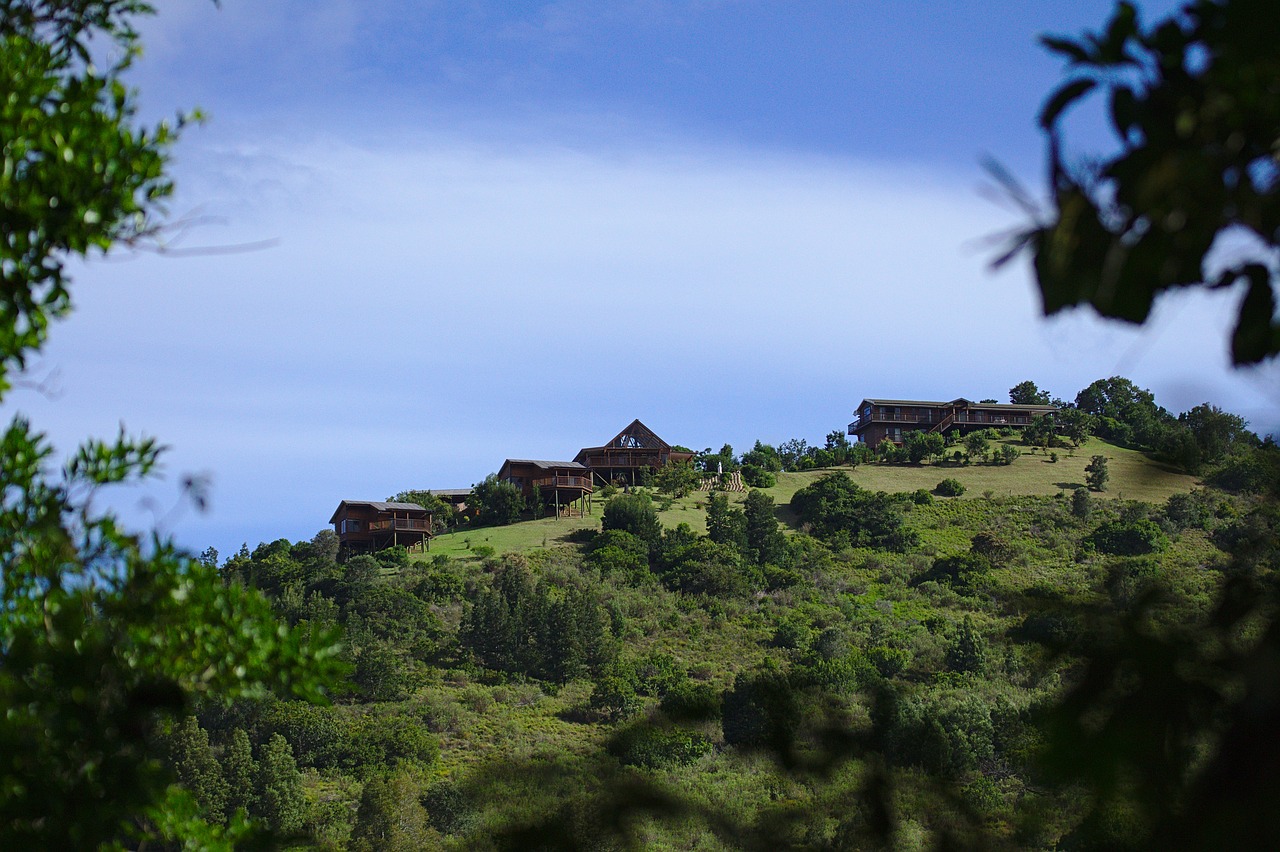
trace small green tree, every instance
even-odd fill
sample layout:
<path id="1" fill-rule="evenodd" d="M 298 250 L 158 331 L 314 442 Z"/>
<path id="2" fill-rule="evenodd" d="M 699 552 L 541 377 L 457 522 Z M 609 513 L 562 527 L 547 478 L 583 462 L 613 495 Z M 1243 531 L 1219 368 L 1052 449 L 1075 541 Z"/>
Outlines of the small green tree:
<path id="1" fill-rule="evenodd" d="M 222 762 L 222 767 L 227 786 L 226 813 L 228 818 L 240 810 L 249 813 L 254 811 L 256 802 L 255 787 L 258 770 L 252 752 L 252 748 L 246 731 L 240 727 L 236 727 L 232 731 Z"/>
<path id="2" fill-rule="evenodd" d="M 468 503 L 476 512 L 476 522 L 482 525 L 506 525 L 517 522 L 525 507 L 523 498 L 519 489 L 513 483 L 499 480 L 496 474 L 491 474 L 473 487 Z"/>
<path id="3" fill-rule="evenodd" d="M 699 486 L 702 476 L 690 462 L 669 462 L 656 472 L 652 481 L 653 486 L 661 493 L 670 494 L 675 497 L 683 497 Z"/>
<path id="4" fill-rule="evenodd" d="M 215 823 L 223 822 L 228 796 L 228 787 L 221 767 L 213 755 L 207 732 L 201 727 L 194 716 L 187 716 L 170 735 L 170 760 L 180 784 L 193 795 L 207 819 Z"/>
<path id="5" fill-rule="evenodd" d="M 787 551 L 785 538 L 778 526 L 773 498 L 761 491 L 753 490 L 748 493 L 744 509 L 747 555 L 757 565 L 773 564 L 778 566 L 784 561 Z"/>
<path id="6" fill-rule="evenodd" d="M 1071 511 L 1074 516 L 1081 519 L 1087 519 L 1091 511 L 1091 500 L 1088 489 L 1083 488 L 1076 488 L 1073 492 L 1071 502 Z"/>
<path id="7" fill-rule="evenodd" d="M 661 525 L 651 499 L 646 493 L 619 494 L 609 500 L 605 507 L 602 517 L 602 529 L 606 531 L 611 530 L 619 530 L 630 533 L 645 542 L 653 553 L 658 547 L 661 535 Z"/>
<path id="8" fill-rule="evenodd" d="M 990 444 L 989 440 L 984 430 L 980 430 L 971 433 L 965 437 L 963 442 L 967 453 L 970 458 L 984 458 L 989 450 Z"/>
<path id="9" fill-rule="evenodd" d="M 1089 464 L 1085 467 L 1086 477 L 1086 483 L 1091 490 L 1098 491 L 1105 491 L 1109 479 L 1108 460 L 1105 455 L 1098 454 L 1092 456 Z"/>
<path id="10" fill-rule="evenodd" d="M 257 811 L 255 815 L 263 819 L 272 830 L 282 834 L 290 834 L 298 831 L 302 826 L 307 812 L 301 774 L 296 763 L 291 747 L 286 739 L 278 733 L 272 735 L 264 748 L 258 769 L 257 788 Z"/>

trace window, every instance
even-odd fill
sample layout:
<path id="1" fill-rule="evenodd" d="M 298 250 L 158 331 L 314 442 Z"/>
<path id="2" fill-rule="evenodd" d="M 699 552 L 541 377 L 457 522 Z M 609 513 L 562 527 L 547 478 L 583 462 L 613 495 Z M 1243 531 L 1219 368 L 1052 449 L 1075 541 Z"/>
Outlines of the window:
<path id="1" fill-rule="evenodd" d="M 356 532 L 360 531 L 360 521 L 353 519 L 344 519 L 341 523 L 341 533 Z"/>

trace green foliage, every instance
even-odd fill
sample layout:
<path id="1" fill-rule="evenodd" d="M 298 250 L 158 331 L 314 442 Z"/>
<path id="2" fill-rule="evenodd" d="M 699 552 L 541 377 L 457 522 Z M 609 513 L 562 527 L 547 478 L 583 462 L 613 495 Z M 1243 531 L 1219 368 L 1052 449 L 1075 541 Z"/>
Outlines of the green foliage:
<path id="1" fill-rule="evenodd" d="M 785 538 L 778 526 L 773 498 L 761 491 L 753 490 L 747 496 L 744 507 L 745 525 L 746 553 L 749 559 L 757 565 L 784 565 L 789 554 Z"/>
<path id="2" fill-rule="evenodd" d="M 828 475 L 795 493 L 791 503 L 792 509 L 803 523 L 810 525 L 815 536 L 829 544 L 880 547 L 896 550 L 905 550 L 915 545 L 917 538 L 913 530 L 905 526 L 898 501 L 883 492 L 874 493 L 861 488 L 842 472 Z"/>
<path id="3" fill-rule="evenodd" d="M 1009 392 L 1010 403 L 1017 405 L 1049 405 L 1053 402 L 1048 392 L 1040 390 L 1033 381 L 1027 380 L 1015 385 Z"/>
<path id="4" fill-rule="evenodd" d="M 296 833 L 301 827 L 305 816 L 305 802 L 301 776 L 289 744 L 281 734 L 273 734 L 263 750 L 258 766 L 256 805 L 254 815 L 259 817 L 273 830 L 282 834 Z"/>
<path id="5" fill-rule="evenodd" d="M 713 542 L 731 546 L 744 553 L 747 547 L 747 521 L 743 510 L 730 507 L 727 495 L 720 493 L 710 495 L 707 504 L 707 513 L 706 522 L 708 538 Z"/>
<path id="6" fill-rule="evenodd" d="M 690 462 L 669 462 L 655 473 L 651 483 L 659 492 L 677 497 L 683 497 L 693 490 L 697 488 L 701 480 L 701 475 Z"/>
<path id="7" fill-rule="evenodd" d="M 1274 189 L 1274 144 L 1280 111 L 1270 94 L 1280 73 L 1264 32 L 1280 23 L 1275 5 L 1259 0 L 1194 0 L 1168 18 L 1144 29 L 1134 5 L 1119 2 L 1104 31 L 1077 40 L 1044 36 L 1043 44 L 1070 61 L 1070 77 L 1047 101 L 1039 121 L 1050 137 L 1050 210 L 1015 238 L 1005 259 L 1027 249 L 1032 255 L 1046 315 L 1086 301 L 1103 315 L 1135 322 L 1145 321 L 1157 296 L 1166 290 L 1193 285 L 1223 287 L 1243 282 L 1247 287 L 1231 342 L 1236 364 L 1256 363 L 1280 351 L 1280 332 L 1275 321 L 1274 275 L 1269 262 L 1280 242 L 1276 229 L 1277 199 Z M 1065 109 L 1092 91 L 1107 92 L 1112 129 L 1118 143 L 1110 156 L 1080 158 L 1064 152 L 1061 127 Z M 1208 255 L 1222 234 L 1245 232 L 1254 241 L 1227 264 L 1213 264 Z M 1070 167 L 1073 160 L 1089 160 L 1088 169 Z"/>
<path id="8" fill-rule="evenodd" d="M 1020 457 L 1021 453 L 1016 447 L 1008 444 L 1001 444 L 995 453 L 995 459 L 998 464 L 1005 465 L 1011 465 L 1016 459 Z"/>
<path id="9" fill-rule="evenodd" d="M 647 544 L 652 552 L 657 548 L 660 541 L 662 528 L 655 509 L 649 496 L 644 493 L 619 494 L 606 503 L 602 517 L 602 527 L 604 531 L 617 530 L 629 533 Z"/>
<path id="10" fill-rule="evenodd" d="M 690 764 L 711 751 L 713 746 L 710 740 L 703 734 L 678 728 L 661 728 L 650 725 L 640 724 L 625 728 L 611 739 L 606 747 L 607 751 L 625 765 L 654 769 Z"/>
<path id="11" fill-rule="evenodd" d="M 612 529 L 603 532 L 595 537 L 586 548 L 584 563 L 595 567 L 605 574 L 614 573 L 621 575 L 633 583 L 641 583 L 650 575 L 649 548 L 647 544 L 632 533 L 616 529 Z"/>
<path id="12" fill-rule="evenodd" d="M 914 430 L 906 433 L 903 437 L 902 453 L 906 455 L 904 460 L 917 465 L 927 459 L 942 455 L 945 450 L 945 440 L 942 435 L 938 433 Z"/>
<path id="13" fill-rule="evenodd" d="M 556 682 L 565 682 L 590 671 L 599 672 L 616 657 L 616 648 L 607 635 L 607 617 L 597 596 L 589 589 L 573 585 L 557 588 L 545 581 L 537 583 L 525 565 L 518 561 L 508 561 L 495 576 L 492 585 L 480 591 L 473 604 L 465 613 L 458 635 L 459 644 L 487 667 L 514 674 L 523 674 Z"/>
<path id="14" fill-rule="evenodd" d="M 1092 490 L 1101 492 L 1106 490 L 1106 486 L 1109 479 L 1108 458 L 1104 455 L 1093 455 L 1089 463 L 1085 468 L 1087 486 Z"/>
<path id="15" fill-rule="evenodd" d="M 735 679 L 733 687 L 724 694 L 722 701 L 722 725 L 725 743 L 732 745 L 759 748 L 764 747 L 777 754 L 790 753 L 800 721 L 801 707 L 797 693 L 792 687 L 785 674 L 771 669 L 754 673 L 741 673 Z"/>
<path id="16" fill-rule="evenodd" d="M 1081 487 L 1074 490 L 1072 494 L 1071 503 L 1071 511 L 1074 516 L 1083 520 L 1089 517 L 1091 510 L 1091 500 L 1089 492 L 1086 488 Z"/>
<path id="17" fill-rule="evenodd" d="M 1086 540 L 1099 551 L 1108 554 L 1132 556 L 1158 552 L 1168 547 L 1168 539 L 1156 523 L 1147 519 L 1128 520 L 1118 520 L 1105 523 L 1098 527 Z"/>
<path id="18" fill-rule="evenodd" d="M 663 581 L 669 588 L 686 594 L 713 597 L 742 597 L 764 582 L 759 570 L 749 570 L 744 561 L 741 549 L 737 545 L 715 542 L 709 539 L 701 539 L 691 544 L 674 550 L 666 558 Z"/>
<path id="19" fill-rule="evenodd" d="M 752 450 L 742 454 L 740 462 L 744 467 L 744 476 L 746 467 L 750 466 L 769 473 L 775 473 L 783 470 L 783 463 L 778 451 L 772 446 L 756 440 Z"/>
<path id="20" fill-rule="evenodd" d="M 776 477 L 773 472 L 752 464 L 744 464 L 741 469 L 741 475 L 744 483 L 753 488 L 770 488 L 775 486 L 777 482 Z"/>
<path id="21" fill-rule="evenodd" d="M 978 430 L 969 434 L 963 438 L 963 442 L 966 452 L 969 458 L 984 458 L 990 448 L 990 441 L 988 436 L 986 430 Z"/>
<path id="22" fill-rule="evenodd" d="M 397 502 L 416 503 L 431 512 L 433 529 L 437 534 L 455 526 L 458 519 L 455 507 L 449 502 L 442 499 L 426 490 L 406 490 L 398 493 L 388 498 L 388 502 Z"/>
<path id="23" fill-rule="evenodd" d="M 395 774 L 388 778 L 375 777 L 366 783 L 362 791 L 350 848 L 359 852 L 408 852 L 437 846 L 440 841 L 439 834 L 429 824 L 427 812 L 419 798 L 416 785 L 405 774 Z"/>
<path id="24" fill-rule="evenodd" d="M 476 512 L 476 523 L 480 525 L 505 525 L 517 522 L 525 508 L 525 503 L 518 487 L 508 481 L 500 481 L 496 474 L 491 474 L 474 486 L 468 500 L 468 507 Z"/>
<path id="25" fill-rule="evenodd" d="M 961 496 L 966 490 L 965 486 L 957 480 L 953 478 L 947 478 L 940 481 L 934 490 L 939 496 L 956 497 Z"/>

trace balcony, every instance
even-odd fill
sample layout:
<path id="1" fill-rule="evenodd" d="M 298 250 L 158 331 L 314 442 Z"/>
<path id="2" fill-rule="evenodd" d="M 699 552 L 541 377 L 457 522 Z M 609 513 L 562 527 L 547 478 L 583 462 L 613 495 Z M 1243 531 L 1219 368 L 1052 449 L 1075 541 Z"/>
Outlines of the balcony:
<path id="1" fill-rule="evenodd" d="M 533 480 L 533 485 L 540 488 L 569 489 L 575 489 L 591 493 L 592 489 L 590 477 L 577 475 L 554 475 Z"/>
<path id="2" fill-rule="evenodd" d="M 394 518 L 377 520 L 369 522 L 367 529 L 371 532 L 391 531 L 398 532 L 431 532 L 431 518 Z"/>

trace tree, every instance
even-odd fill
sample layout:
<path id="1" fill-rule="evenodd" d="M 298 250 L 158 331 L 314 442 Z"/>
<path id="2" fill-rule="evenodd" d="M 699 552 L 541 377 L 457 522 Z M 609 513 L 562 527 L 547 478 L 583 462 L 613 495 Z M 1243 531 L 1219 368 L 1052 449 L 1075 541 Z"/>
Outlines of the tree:
<path id="1" fill-rule="evenodd" d="M 913 464 L 918 464 L 929 458 L 941 455 L 945 450 L 945 440 L 940 433 L 917 430 L 907 432 L 904 436 L 902 448 L 908 461 Z"/>
<path id="2" fill-rule="evenodd" d="M 1010 404 L 1021 405 L 1051 405 L 1051 398 L 1048 392 L 1040 390 L 1033 381 L 1028 380 L 1019 383 L 1009 390 Z"/>
<path id="3" fill-rule="evenodd" d="M 223 774 L 227 784 L 226 812 L 229 817 L 239 810 L 250 812 L 255 806 L 255 781 L 258 771 L 256 762 L 253 757 L 251 745 L 246 732 L 243 728 L 237 727 L 233 730 L 222 761 Z"/>
<path id="4" fill-rule="evenodd" d="M 708 500 L 706 522 L 708 538 L 714 543 L 729 545 L 745 553 L 748 543 L 746 518 L 742 510 L 730 507 L 727 495 L 715 492 Z"/>
<path id="5" fill-rule="evenodd" d="M 646 543 L 652 552 L 658 547 L 661 536 L 661 525 L 648 494 L 639 494 L 622 494 L 611 498 L 605 506 L 602 518 L 602 531 L 619 530 L 630 533 Z"/>
<path id="6" fill-rule="evenodd" d="M 990 443 L 984 429 L 970 433 L 964 439 L 965 450 L 969 457 L 984 457 L 989 450 Z"/>
<path id="7" fill-rule="evenodd" d="M 206 816 L 216 822 L 222 822 L 228 796 L 228 787 L 221 768 L 213 754 L 207 733 L 199 724 L 194 716 L 187 716 L 169 736 L 170 748 L 170 761 L 179 782 L 195 799 Z"/>
<path id="8" fill-rule="evenodd" d="M 93 497 L 113 485 L 140 480 L 154 472 L 163 451 L 157 440 L 120 434 L 113 440 L 90 440 L 71 455 L 61 475 L 51 472 L 54 449 L 23 416 L 13 417 L 0 439 L 0 565 L 0 755 L 0 847 L 13 849 L 142 846 L 152 837 L 204 846 L 229 845 L 235 836 L 186 818 L 193 800 L 169 789 L 174 777 L 163 761 L 162 723 L 179 719 L 200 696 L 224 699 L 276 690 L 318 700 L 338 671 L 333 635 L 283 630 L 262 595 L 240 585 L 224 586 L 215 567 L 181 552 L 162 537 L 130 533 Z M 0 395 L 4 395 L 45 342 L 52 324 L 72 309 L 67 263 L 120 246 L 138 246 L 155 236 L 169 190 L 168 152 L 178 133 L 172 126 L 143 127 L 137 120 L 136 96 L 122 80 L 139 47 L 135 18 L 151 9 L 138 0 L 85 0 L 75 3 L 8 0 L 0 17 L 0 125 L 4 163 L 0 175 Z"/>
<path id="9" fill-rule="evenodd" d="M 1087 485 L 1092 491 L 1105 491 L 1107 482 L 1109 478 L 1108 461 L 1107 456 L 1100 455 L 1093 455 L 1090 462 L 1085 468 Z"/>
<path id="10" fill-rule="evenodd" d="M 428 824 L 428 816 L 418 796 L 417 787 L 403 772 L 386 779 L 376 777 L 369 780 L 363 788 L 352 834 L 351 849 L 365 852 L 409 852 L 426 848 L 436 848 L 441 840 L 438 833 Z"/>
<path id="11" fill-rule="evenodd" d="M 1267 0 L 1194 0 L 1171 17 L 1144 28 L 1133 4 L 1120 2 L 1103 31 L 1077 39 L 1044 36 L 1041 43 L 1068 61 L 1068 78 L 1046 102 L 1039 121 L 1049 138 L 1050 209 L 1014 238 L 1000 262 L 1024 251 L 1031 253 L 1046 315 L 1079 303 L 1089 303 L 1102 315 L 1139 323 L 1147 319 L 1156 296 L 1178 287 L 1246 285 L 1230 347 L 1236 364 L 1256 363 L 1280 352 L 1273 259 L 1280 246 L 1280 202 L 1275 173 L 1275 141 L 1280 134 L 1280 101 L 1273 96 L 1280 74 L 1271 34 L 1280 29 L 1280 8 Z M 1063 118 L 1068 107 L 1095 90 L 1106 93 L 1118 152 L 1073 169 L 1063 142 Z M 1229 262 L 1215 262 L 1208 256 L 1222 234 L 1247 233 Z"/>
<path id="12" fill-rule="evenodd" d="M 784 559 L 787 551 L 785 538 L 778 527 L 773 498 L 761 491 L 753 490 L 748 493 L 744 507 L 746 540 L 748 557 L 757 565 L 780 564 Z"/>
<path id="13" fill-rule="evenodd" d="M 306 805 L 302 784 L 302 778 L 289 743 L 281 734 L 273 734 L 264 748 L 258 768 L 256 812 L 274 831 L 284 834 L 296 833 L 304 823 Z"/>
<path id="14" fill-rule="evenodd" d="M 702 477 L 689 461 L 675 462 L 667 461 L 655 474 L 652 484 L 659 492 L 677 497 L 684 497 L 691 491 L 698 487 Z"/>
<path id="15" fill-rule="evenodd" d="M 477 523 L 484 525 L 507 525 L 517 522 L 525 507 L 519 488 L 510 482 L 499 480 L 496 474 L 491 474 L 474 486 L 467 503 L 475 509 Z"/>
<path id="16" fill-rule="evenodd" d="M 1241 417 L 1229 413 L 1206 402 L 1180 415 L 1178 420 L 1190 430 L 1205 462 L 1212 463 L 1220 461 L 1241 444 L 1250 445 L 1256 442 L 1256 437 L 1247 428 L 1247 422 Z"/>

